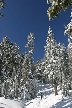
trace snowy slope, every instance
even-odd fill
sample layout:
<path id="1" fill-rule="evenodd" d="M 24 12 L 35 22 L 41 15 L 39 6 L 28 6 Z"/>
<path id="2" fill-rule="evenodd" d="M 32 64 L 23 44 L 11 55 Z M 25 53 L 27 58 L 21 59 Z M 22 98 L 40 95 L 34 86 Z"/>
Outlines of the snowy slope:
<path id="1" fill-rule="evenodd" d="M 38 88 L 38 94 L 37 98 L 30 101 L 26 103 L 26 108 L 72 108 L 72 97 L 71 96 L 69 97 L 62 98 L 61 91 L 58 90 L 58 94 L 56 97 L 54 94 L 53 88 L 49 85 L 46 84 L 46 85 L 41 84 L 43 85 L 40 84 Z M 41 101 L 40 96 L 40 92 L 44 93 L 43 94 L 43 98 Z"/>

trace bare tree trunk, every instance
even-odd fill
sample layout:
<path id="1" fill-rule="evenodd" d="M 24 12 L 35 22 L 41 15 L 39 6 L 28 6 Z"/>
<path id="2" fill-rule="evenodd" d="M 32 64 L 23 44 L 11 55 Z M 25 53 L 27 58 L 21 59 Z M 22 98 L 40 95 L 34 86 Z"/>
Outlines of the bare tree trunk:
<path id="1" fill-rule="evenodd" d="M 69 89 L 72 90 L 71 81 L 70 82 L 69 88 L 70 87 Z"/>
<path id="2" fill-rule="evenodd" d="M 0 98 L 2 95 L 2 90 L 1 85 L 2 87 L 1 81 L 0 79 Z"/>
<path id="3" fill-rule="evenodd" d="M 17 88 L 15 84 L 14 91 L 14 97 L 17 98 L 18 96 L 17 92 Z"/>
<path id="4" fill-rule="evenodd" d="M 17 79 L 15 78 L 14 86 L 15 98 L 18 98 L 18 92 L 17 83 Z M 16 76 L 15 75 L 15 77 L 16 77 Z"/>
<path id="5" fill-rule="evenodd" d="M 54 82 L 54 86 L 55 96 L 58 95 L 57 90 L 57 83 L 55 78 L 53 84 Z"/>
<path id="6" fill-rule="evenodd" d="M 57 90 L 57 84 L 54 84 L 55 96 L 58 95 Z"/>
<path id="7" fill-rule="evenodd" d="M 53 82 L 53 74 L 52 77 L 52 87 L 54 87 Z"/>
<path id="8" fill-rule="evenodd" d="M 62 75 L 61 73 L 60 82 L 60 90 L 62 90 Z"/>
<path id="9" fill-rule="evenodd" d="M 5 100 L 7 97 L 8 85 L 7 80 L 5 83 Z"/>

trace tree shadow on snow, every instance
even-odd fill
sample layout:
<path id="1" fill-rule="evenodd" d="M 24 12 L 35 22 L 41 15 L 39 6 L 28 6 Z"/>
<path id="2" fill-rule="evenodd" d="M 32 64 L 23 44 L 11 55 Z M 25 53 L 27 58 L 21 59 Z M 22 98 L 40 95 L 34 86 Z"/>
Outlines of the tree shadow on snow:
<path id="1" fill-rule="evenodd" d="M 32 103 L 34 102 L 30 102 L 27 104 L 25 105 L 27 106 Z"/>
<path id="2" fill-rule="evenodd" d="M 53 88 L 51 85 L 47 84 L 40 84 L 37 89 L 38 93 L 37 96 L 41 96 L 41 91 L 42 93 L 42 95 L 45 96 L 49 95 L 53 93 L 54 93 Z"/>
<path id="3" fill-rule="evenodd" d="M 72 108 L 72 97 L 69 97 L 69 99 L 67 98 L 62 100 L 51 107 L 52 108 Z"/>

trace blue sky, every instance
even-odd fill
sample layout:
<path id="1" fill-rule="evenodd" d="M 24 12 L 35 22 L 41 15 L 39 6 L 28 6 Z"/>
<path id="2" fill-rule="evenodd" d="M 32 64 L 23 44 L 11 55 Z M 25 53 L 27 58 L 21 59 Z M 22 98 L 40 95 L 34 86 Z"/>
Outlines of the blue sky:
<path id="1" fill-rule="evenodd" d="M 67 25 L 70 21 L 70 17 L 71 7 L 64 12 L 60 13 L 58 18 L 54 18 L 54 20 L 49 21 L 47 14 L 47 10 L 49 6 L 49 5 L 46 4 L 46 0 L 6 0 L 7 5 L 4 9 L 0 10 L 4 15 L 4 17 L 0 19 L 0 41 L 2 41 L 2 38 L 6 36 L 6 34 L 9 38 L 11 42 L 17 43 L 20 47 L 23 53 L 25 50 L 25 48 L 24 47 L 27 42 L 27 40 L 26 39 L 29 33 L 32 32 L 35 34 L 35 49 L 34 56 L 35 62 L 37 59 L 38 58 L 42 59 L 44 55 L 45 51 L 44 53 L 44 47 L 46 44 L 47 33 L 48 31 L 49 26 L 51 26 L 51 28 L 53 32 L 55 38 L 57 42 L 59 42 L 63 43 L 67 46 L 68 42 L 67 44 L 67 38 L 69 37 L 65 36 L 64 35 L 64 25 Z"/>

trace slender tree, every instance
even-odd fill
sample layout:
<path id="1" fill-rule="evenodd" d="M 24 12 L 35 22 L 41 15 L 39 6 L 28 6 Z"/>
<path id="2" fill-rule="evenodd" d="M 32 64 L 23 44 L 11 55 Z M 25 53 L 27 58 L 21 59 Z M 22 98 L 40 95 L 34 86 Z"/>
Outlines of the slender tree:
<path id="1" fill-rule="evenodd" d="M 56 48 L 58 48 L 56 46 L 57 44 L 55 39 L 52 33 L 52 31 L 50 27 L 49 26 L 47 41 L 46 39 L 45 53 L 46 59 L 46 61 L 45 65 L 46 63 L 45 67 L 45 71 L 44 69 L 45 73 L 47 73 L 47 75 L 49 75 L 51 81 L 53 86 L 54 86 L 55 94 L 56 96 L 57 94 L 57 81 L 58 73 L 57 66 L 58 68 L 57 62 L 58 58 L 57 60 L 58 56 L 57 58 Z"/>

